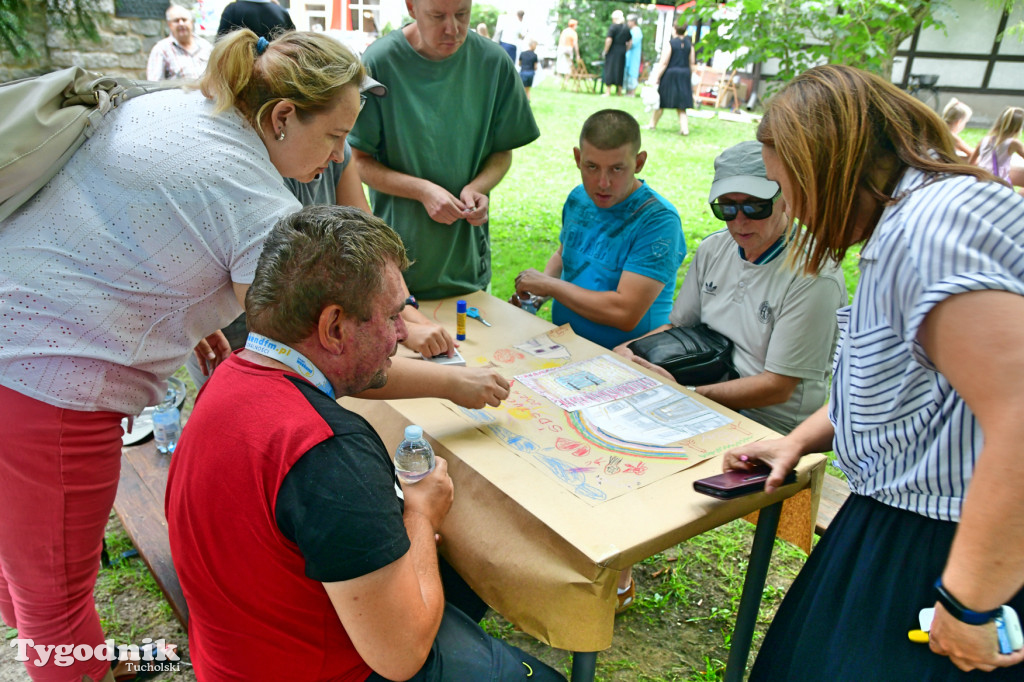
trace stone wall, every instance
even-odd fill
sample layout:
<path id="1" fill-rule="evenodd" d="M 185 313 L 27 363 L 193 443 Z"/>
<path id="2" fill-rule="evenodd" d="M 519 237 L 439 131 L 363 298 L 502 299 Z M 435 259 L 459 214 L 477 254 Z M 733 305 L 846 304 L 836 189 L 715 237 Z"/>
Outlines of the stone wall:
<path id="1" fill-rule="evenodd" d="M 40 26 L 30 37 L 40 57 L 33 60 L 18 62 L 8 52 L 0 51 L 0 83 L 72 66 L 79 66 L 99 73 L 144 77 L 148 55 L 155 43 L 167 35 L 166 21 L 154 19 L 115 18 L 114 0 L 103 0 L 100 4 L 103 14 L 99 23 L 100 42 L 93 42 L 84 38 L 72 42 L 62 31 Z"/>

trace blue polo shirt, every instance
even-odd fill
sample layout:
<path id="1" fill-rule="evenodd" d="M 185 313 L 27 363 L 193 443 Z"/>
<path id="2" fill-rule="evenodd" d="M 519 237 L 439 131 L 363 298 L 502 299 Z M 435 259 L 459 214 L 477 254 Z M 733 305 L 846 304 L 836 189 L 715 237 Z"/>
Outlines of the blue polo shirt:
<path id="1" fill-rule="evenodd" d="M 686 254 L 686 246 L 678 212 L 670 203 L 641 181 L 641 186 L 622 202 L 607 209 L 597 207 L 586 193 L 582 184 L 573 189 L 563 206 L 561 235 L 563 269 L 561 279 L 593 291 L 616 291 L 622 272 L 631 272 L 662 282 L 663 289 L 635 328 L 627 331 L 595 323 L 575 313 L 557 301 L 553 302 L 552 317 L 555 324 L 569 323 L 578 335 L 609 348 L 642 335 L 656 327 L 668 323 L 677 272 Z"/>

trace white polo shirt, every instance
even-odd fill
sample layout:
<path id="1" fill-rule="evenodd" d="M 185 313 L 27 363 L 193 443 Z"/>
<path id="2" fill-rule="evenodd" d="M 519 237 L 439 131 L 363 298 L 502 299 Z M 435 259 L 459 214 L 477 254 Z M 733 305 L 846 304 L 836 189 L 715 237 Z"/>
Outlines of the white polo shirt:
<path id="1" fill-rule="evenodd" d="M 702 240 L 669 316 L 673 325 L 689 326 L 702 322 L 731 339 L 734 345 L 733 362 L 740 377 L 754 376 L 766 371 L 802 379 L 785 403 L 743 411 L 750 417 L 785 435 L 825 403 L 829 365 L 837 338 L 836 309 L 846 304 L 848 299 L 842 272 L 838 267 L 827 264 L 819 276 L 808 276 L 788 266 L 786 250 L 769 262 L 759 265 L 747 261 L 740 256 L 738 246 L 725 228 Z"/>

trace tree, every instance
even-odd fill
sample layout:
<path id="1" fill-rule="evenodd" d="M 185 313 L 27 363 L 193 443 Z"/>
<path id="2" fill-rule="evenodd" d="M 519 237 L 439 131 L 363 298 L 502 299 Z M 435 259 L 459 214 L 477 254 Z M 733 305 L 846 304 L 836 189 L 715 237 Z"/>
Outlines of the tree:
<path id="1" fill-rule="evenodd" d="M 62 30 L 72 39 L 86 38 L 93 41 L 100 41 L 98 26 L 104 15 L 101 11 L 101 0 L 0 0 L 0 48 L 10 52 L 15 59 L 21 61 L 38 55 L 29 37 L 31 32 L 39 26 L 46 26 L 48 30 Z"/>
<path id="2" fill-rule="evenodd" d="M 891 75 L 893 60 L 900 44 L 920 26 L 944 29 L 939 10 L 949 7 L 949 0 L 734 0 L 723 3 L 703 2 L 697 14 L 704 20 L 712 20 L 718 27 L 705 38 L 708 49 L 744 53 L 746 63 L 763 62 L 776 57 L 779 61 L 778 78 L 785 81 L 816 64 L 825 62 L 855 66 L 876 73 L 888 79 Z"/>
<path id="3" fill-rule="evenodd" d="M 500 13 L 496 7 L 485 4 L 474 3 L 471 9 L 470 29 L 475 29 L 480 23 L 484 23 L 487 27 L 490 35 L 494 35 L 498 18 Z"/>

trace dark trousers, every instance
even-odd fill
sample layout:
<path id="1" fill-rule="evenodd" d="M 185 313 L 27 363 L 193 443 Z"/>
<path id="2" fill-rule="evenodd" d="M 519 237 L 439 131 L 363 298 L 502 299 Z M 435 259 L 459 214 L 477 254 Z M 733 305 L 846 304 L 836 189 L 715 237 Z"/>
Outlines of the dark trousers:
<path id="1" fill-rule="evenodd" d="M 487 610 L 487 605 L 443 558 L 439 557 L 439 569 L 446 598 L 446 605 L 439 631 L 424 666 L 409 682 L 509 682 L 521 680 L 531 682 L 565 682 L 563 676 L 534 657 L 511 645 L 487 635 L 478 624 Z M 366 682 L 383 682 L 387 679 L 372 672 Z"/>
<path id="2" fill-rule="evenodd" d="M 460 610 L 448 603 L 436 638 L 424 666 L 407 682 L 511 682 L 515 681 L 532 682 L 565 682 L 564 676 L 532 656 L 513 646 L 490 636 Z M 367 682 L 385 682 L 386 678 L 373 673 L 367 678 Z"/>

